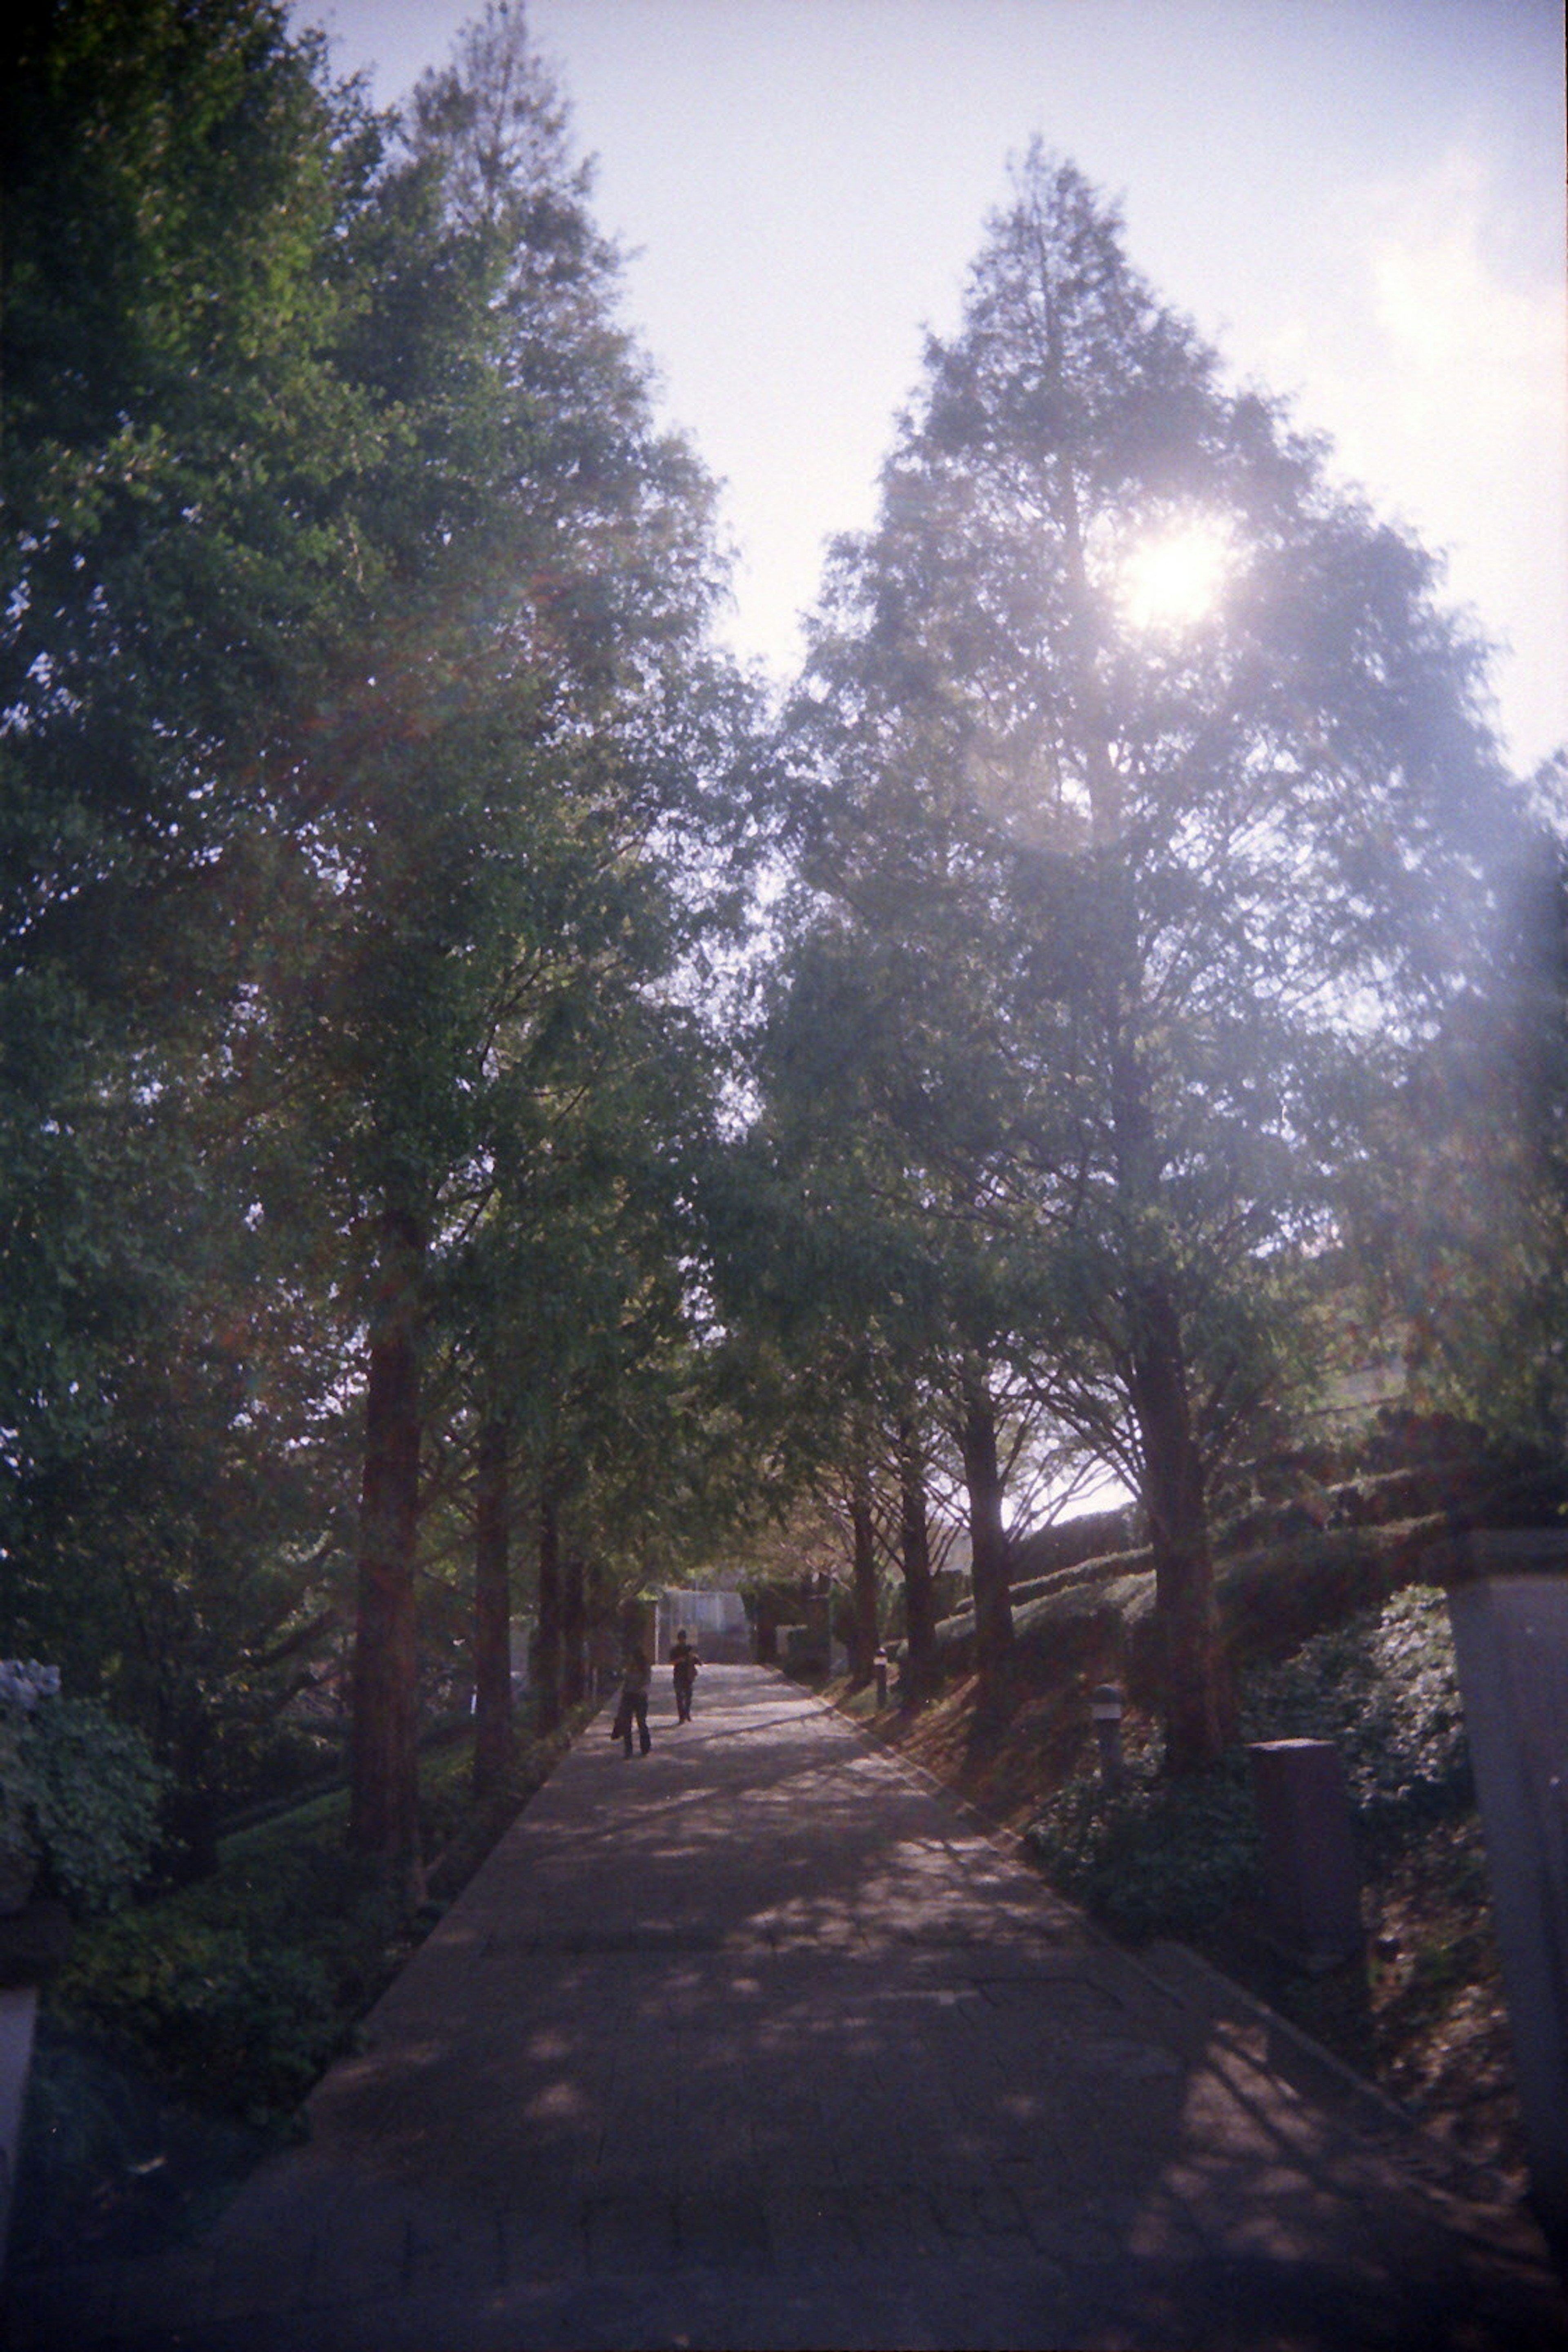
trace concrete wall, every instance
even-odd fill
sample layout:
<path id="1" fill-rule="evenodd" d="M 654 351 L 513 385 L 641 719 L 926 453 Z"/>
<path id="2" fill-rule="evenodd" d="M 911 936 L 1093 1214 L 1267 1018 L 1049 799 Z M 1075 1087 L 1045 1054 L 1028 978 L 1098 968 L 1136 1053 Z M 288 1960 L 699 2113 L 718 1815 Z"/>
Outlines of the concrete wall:
<path id="1" fill-rule="evenodd" d="M 1486 1843 L 1521 2106 L 1538 2215 L 1560 2253 L 1568 2251 L 1568 1537 L 1551 1529 L 1541 1534 L 1472 1538 L 1471 1578 L 1448 1591 L 1459 1678 Z"/>
<path id="2" fill-rule="evenodd" d="M 739 1663 L 750 1659 L 752 1648 L 749 1622 L 740 1593 L 721 1589 L 665 1589 L 658 1600 L 656 1656 L 658 1663 L 668 1660 L 675 1635 L 683 1626 L 699 1653 L 711 1661 L 722 1659 Z"/>

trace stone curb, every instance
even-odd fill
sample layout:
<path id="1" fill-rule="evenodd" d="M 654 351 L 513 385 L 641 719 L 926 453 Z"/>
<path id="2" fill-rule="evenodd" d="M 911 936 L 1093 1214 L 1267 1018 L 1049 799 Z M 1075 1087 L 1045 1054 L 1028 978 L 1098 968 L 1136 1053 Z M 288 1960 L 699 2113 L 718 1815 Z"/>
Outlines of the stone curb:
<path id="1" fill-rule="evenodd" d="M 1173 1939 L 1163 1939 L 1150 1947 L 1151 1956 L 1177 1973 L 1196 1979 L 1200 1987 L 1214 1988 L 1205 2003 L 1225 2002 L 1248 2013 L 1269 2032 L 1281 2038 L 1309 2070 L 1331 2088 L 1349 2096 L 1353 2108 L 1362 2110 L 1368 2126 L 1394 2132 L 1414 2142 L 1420 2152 L 1463 2184 L 1461 2194 L 1517 2210 L 1529 2210 L 1529 2200 L 1485 2159 L 1471 2157 L 1442 2137 L 1408 2107 L 1364 2076 L 1296 2024 L 1190 1948 Z"/>
<path id="2" fill-rule="evenodd" d="M 1194 1950 L 1173 1937 L 1156 1940 L 1146 1956 L 1120 1943 L 1079 1908 L 1047 1888 L 1054 1899 L 1074 1913 L 1089 1938 L 1114 1951 L 1165 1997 L 1209 2009 L 1227 2004 L 1252 2016 L 1267 2032 L 1284 2040 L 1311 2077 L 1349 2101 L 1372 2128 L 1406 2137 L 1428 2162 L 1458 2182 L 1462 2196 L 1529 2215 L 1531 2200 L 1483 2158 L 1473 2158 L 1443 2138 L 1409 2108 Z M 988 1817 L 984 1811 L 926 1768 L 904 1757 L 869 1728 L 816 1693 L 792 1685 L 847 1727 L 868 1748 L 892 1764 L 906 1779 L 944 1797 L 996 1848 L 1038 1876 L 1025 1837 Z M 1190 1992 L 1160 1971 L 1189 1979 Z M 781 1681 L 790 1679 L 773 1667 Z"/>

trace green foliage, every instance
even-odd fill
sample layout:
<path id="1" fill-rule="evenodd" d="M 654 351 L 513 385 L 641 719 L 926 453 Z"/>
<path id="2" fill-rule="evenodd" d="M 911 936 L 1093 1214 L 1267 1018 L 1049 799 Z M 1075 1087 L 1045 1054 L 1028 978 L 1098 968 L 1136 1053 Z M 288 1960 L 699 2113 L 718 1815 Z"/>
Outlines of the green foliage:
<path id="1" fill-rule="evenodd" d="M 141 1735 L 91 1701 L 57 1696 L 37 1703 L 16 1744 L 17 1773 L 49 1876 L 60 1894 L 83 1911 L 110 1911 L 124 1901 L 146 1872 L 157 1836 L 159 1799 L 167 1782 Z"/>
<path id="2" fill-rule="evenodd" d="M 1474 1801 L 1451 1639 L 1442 1593 L 1421 1587 L 1307 1643 L 1284 1663 L 1246 1675 L 1240 1692 L 1243 1732 L 1247 1739 L 1300 1737 L 1331 1739 L 1339 1749 L 1353 1812 L 1363 1839 L 1396 1843 Z M 1053 1885 L 1129 1938 L 1194 1933 L 1255 1894 L 1260 1844 L 1247 1757 L 1238 1747 L 1205 1772 L 1169 1780 L 1157 1739 L 1131 1769 L 1124 1790 L 1108 1794 L 1096 1774 L 1082 1773 L 1065 1783 L 1026 1833 L 1029 1845 Z"/>
<path id="3" fill-rule="evenodd" d="M 1164 1779 L 1154 1763 L 1131 1773 L 1123 1790 L 1108 1794 L 1091 1775 L 1068 1781 L 1026 1833 L 1029 1846 L 1053 1885 L 1131 1940 L 1191 1932 L 1228 1909 L 1249 1890 L 1256 1874 L 1259 1848 L 1257 1823 L 1244 1759 L 1229 1755 L 1215 1766 L 1173 1781 Z"/>
<path id="4" fill-rule="evenodd" d="M 230 2103 L 252 2119 L 296 2107 L 342 2041 L 343 2027 L 329 1971 L 318 1958 L 286 1944 L 261 1948 L 245 1931 L 181 1916 L 163 1905 L 118 1919 L 69 1960 L 53 1995 L 56 2012 L 71 2023 L 89 2024 L 135 2046 L 185 2094 Z"/>
<path id="5" fill-rule="evenodd" d="M 1221 1560 L 1216 1576 L 1227 1643 L 1238 1667 L 1289 1655 L 1312 1636 L 1377 1609 L 1396 1591 L 1409 1584 L 1425 1550 L 1449 1535 L 1452 1523 L 1446 1514 L 1436 1513 L 1384 1526 L 1296 1529 L 1279 1540 Z"/>
<path id="6" fill-rule="evenodd" d="M 122 2051 L 184 2097 L 262 2125 L 291 2114 L 329 2062 L 350 2044 L 356 2021 L 377 1997 L 435 1912 L 411 1922 L 402 1886 L 378 1860 L 344 1848 L 346 1798 L 338 1792 L 224 1840 L 217 1874 L 142 1906 L 80 1927 L 47 1999 L 55 2024 Z M 479 1803 L 468 1793 L 472 1743 L 460 1740 L 421 1759 L 421 1816 L 437 1901 L 451 1898 L 554 1764 L 564 1739 L 532 1740 L 523 1730 L 516 1765 L 504 1790 Z"/>
<path id="7" fill-rule="evenodd" d="M 249 956 L 288 824 L 278 751 L 365 610 L 383 560 L 367 516 L 366 483 L 388 463 L 390 404 L 348 349 L 376 272 L 363 238 L 384 139 L 355 92 L 329 88 L 322 43 L 262 0 L 69 0 L 13 11 L 0 37 L 0 152 L 5 223 L 4 618 L 0 618 L 0 1622 L 141 1727 L 198 1802 L 291 1680 L 275 1654 L 319 1612 L 331 1554 L 333 1318 L 304 1315 L 300 1275 L 318 1259 L 320 1222 L 301 1214 L 283 1237 L 254 1214 L 281 1155 L 279 1103 L 238 1110 Z"/>
<path id="8" fill-rule="evenodd" d="M 68 0 L 11 11 L 0 39 L 0 145 L 5 239 L 0 644 L 1 1059 L 0 1239 L 8 1272 L 0 1310 L 1 1509 L 12 1477 L 55 1469 L 126 1412 L 120 1376 L 187 1286 L 189 1222 L 143 1181 L 180 1126 L 192 1075 L 161 1057 L 229 993 L 276 805 L 259 740 L 288 727 L 292 699 L 331 656 L 374 561 L 356 494 L 384 449 L 384 414 L 344 368 L 341 338 L 361 300 L 348 268 L 380 143 L 357 95 L 327 89 L 320 37 L 295 37 L 269 0 Z M 198 1205 L 208 1189 L 184 1152 L 171 1188 L 175 1202 Z"/>
<path id="9" fill-rule="evenodd" d="M 158 1802 L 167 1782 L 140 1734 L 91 1701 L 60 1697 L 58 1667 L 9 1660 L 0 1664 L 0 1843 L 19 1898 L 26 1894 L 21 1880 L 41 1864 L 50 1888 L 83 1912 L 112 1909 L 129 1895 L 146 1871 L 158 1832 Z"/>
<path id="10" fill-rule="evenodd" d="M 1410 1823 L 1461 1809 L 1473 1801 L 1473 1782 L 1446 1601 L 1438 1590 L 1422 1587 L 1403 1591 L 1380 1610 L 1309 1641 L 1291 1659 L 1249 1676 L 1243 1688 L 1243 1729 L 1252 1738 L 1306 1737 L 1331 1739 L 1339 1749 L 1349 1794 L 1366 1833 L 1390 1835 Z"/>
<path id="11" fill-rule="evenodd" d="M 217 1876 L 79 1934 L 49 1993 L 50 2010 L 60 2021 L 132 2049 L 181 2093 L 258 2120 L 293 2109 L 344 2040 L 353 2020 L 384 1981 L 387 1951 L 397 1932 L 400 1908 L 380 1867 L 340 1850 L 342 1801 L 337 1799 L 231 1842 Z"/>

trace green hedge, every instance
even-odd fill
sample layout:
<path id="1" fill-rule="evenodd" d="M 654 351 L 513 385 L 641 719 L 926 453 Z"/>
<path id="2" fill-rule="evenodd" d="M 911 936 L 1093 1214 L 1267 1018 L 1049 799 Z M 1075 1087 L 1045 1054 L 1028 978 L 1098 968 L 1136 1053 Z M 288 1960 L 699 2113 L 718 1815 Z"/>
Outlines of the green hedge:
<path id="1" fill-rule="evenodd" d="M 1131 1760 L 1125 1787 L 1112 1794 L 1088 1770 L 1065 1782 L 1026 1832 L 1026 1843 L 1057 1889 L 1130 1939 L 1194 1933 L 1257 1893 L 1259 1839 L 1245 1745 L 1250 1740 L 1303 1737 L 1331 1739 L 1339 1750 L 1356 1824 L 1364 1845 L 1400 1841 L 1474 1801 L 1470 1766 L 1444 1595 L 1434 1588 L 1416 1586 L 1331 1633 L 1315 1635 L 1282 1663 L 1245 1673 L 1238 1685 L 1241 1742 L 1207 1773 L 1167 1780 L 1158 1734 Z"/>
<path id="2" fill-rule="evenodd" d="M 384 1871 L 307 1828 L 290 1832 L 285 1823 L 268 1840 L 254 1832 L 216 1877 L 101 1923 L 78 1937 L 49 1992 L 49 2011 L 60 2024 L 95 2033 L 153 2066 L 160 2078 L 186 2095 L 261 2124 L 293 2110 L 334 2054 L 346 2044 L 354 2020 L 384 1982 L 401 1911 Z"/>
<path id="3" fill-rule="evenodd" d="M 260 2125 L 292 2112 L 333 2056 L 351 2044 L 357 2021 L 559 1758 L 572 1726 L 545 1740 L 529 1738 L 524 1717 L 516 1765 L 503 1788 L 480 1801 L 470 1794 L 471 1742 L 445 1744 L 420 1758 L 420 1819 L 434 1900 L 412 1918 L 405 1891 L 378 1863 L 345 1848 L 346 1796 L 334 1792 L 222 1840 L 218 1873 L 139 1908 L 82 1927 L 47 1995 L 56 2025 L 94 2037 L 149 2067 L 175 2091 Z"/>
<path id="4" fill-rule="evenodd" d="M 1258 1833 L 1244 1759 L 1232 1756 L 1209 1772 L 1168 1783 L 1160 1777 L 1157 1758 L 1146 1760 L 1118 1794 L 1106 1793 L 1096 1777 L 1079 1776 L 1065 1784 L 1026 1833 L 1026 1842 L 1052 1885 L 1121 1936 L 1138 1942 L 1156 1935 L 1189 1934 L 1232 1907 L 1250 1888 L 1258 1874 Z"/>

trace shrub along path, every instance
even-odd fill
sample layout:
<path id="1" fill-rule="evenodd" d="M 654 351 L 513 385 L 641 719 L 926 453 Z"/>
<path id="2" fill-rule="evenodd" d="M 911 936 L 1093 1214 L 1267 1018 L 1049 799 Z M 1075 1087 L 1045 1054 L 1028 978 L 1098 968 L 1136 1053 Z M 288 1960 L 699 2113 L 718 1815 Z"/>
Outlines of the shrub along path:
<path id="1" fill-rule="evenodd" d="M 592 1726 L 374 2011 L 365 2053 L 334 2067 L 312 2098 L 312 2140 L 264 2164 L 205 2241 L 180 2254 L 18 2278 L 9 2296 L 8 2344 L 282 2352 L 402 2347 L 882 2346 L 1358 2347 L 1541 2347 L 1568 2344 L 1568 2311 L 1524 2215 L 1171 1946 L 1143 1961 L 1108 1945 L 934 1790 L 795 1687 L 759 1669 L 711 1667 L 700 1678 L 696 1720 L 678 1728 L 667 1686 L 657 1695 L 652 1756 L 628 1761 Z"/>

